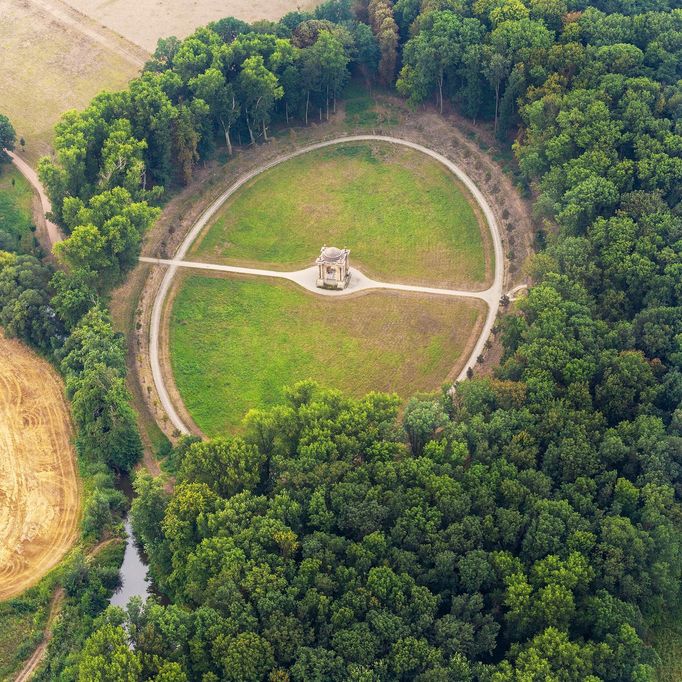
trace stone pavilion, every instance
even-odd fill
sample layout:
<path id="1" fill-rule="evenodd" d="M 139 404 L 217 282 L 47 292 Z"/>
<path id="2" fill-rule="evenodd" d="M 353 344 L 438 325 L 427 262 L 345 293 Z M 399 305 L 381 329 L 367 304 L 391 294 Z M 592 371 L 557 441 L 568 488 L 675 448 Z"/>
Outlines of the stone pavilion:
<path id="1" fill-rule="evenodd" d="M 316 283 L 317 287 L 329 289 L 345 289 L 349 283 L 351 274 L 349 263 L 349 258 L 350 250 L 346 249 L 339 249 L 335 247 L 329 247 L 325 245 L 322 247 L 320 255 L 315 262 L 318 267 L 318 277 Z"/>

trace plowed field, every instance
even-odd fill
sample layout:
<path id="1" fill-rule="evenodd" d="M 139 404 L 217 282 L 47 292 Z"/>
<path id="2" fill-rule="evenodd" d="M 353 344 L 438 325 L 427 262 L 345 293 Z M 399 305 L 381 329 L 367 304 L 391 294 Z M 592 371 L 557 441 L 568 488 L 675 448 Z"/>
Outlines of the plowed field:
<path id="1" fill-rule="evenodd" d="M 60 378 L 51 366 L 20 343 L 4 338 L 0 333 L 0 601 L 15 596 L 36 582 L 60 561 L 77 537 L 80 514 L 80 489 L 73 446 L 70 417 Z"/>

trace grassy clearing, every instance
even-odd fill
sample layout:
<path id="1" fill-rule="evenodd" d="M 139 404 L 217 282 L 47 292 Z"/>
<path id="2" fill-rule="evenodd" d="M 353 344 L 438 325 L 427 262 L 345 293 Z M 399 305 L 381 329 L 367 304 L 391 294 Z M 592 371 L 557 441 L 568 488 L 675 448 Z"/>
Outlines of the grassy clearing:
<path id="1" fill-rule="evenodd" d="M 16 168 L 8 164 L 2 164 L 0 168 L 0 250 L 28 252 L 32 252 L 34 248 L 32 209 L 33 191 L 29 184 Z"/>
<path id="2" fill-rule="evenodd" d="M 0 602 L 0 679 L 5 680 L 13 679 L 12 675 L 31 654 L 42 640 L 44 630 L 48 617 L 51 597 L 55 588 L 55 580 L 53 574 L 18 597 L 6 602 Z"/>
<path id="3" fill-rule="evenodd" d="M 190 414 L 207 436 L 234 431 L 249 408 L 280 403 L 283 388 L 307 377 L 357 396 L 373 390 L 390 391 L 406 397 L 417 392 L 437 389 L 452 373 L 483 310 L 483 304 L 446 298 L 376 292 L 351 299 L 330 299 L 309 294 L 292 285 L 263 281 L 217 278 L 189 275 L 182 281 L 171 311 L 170 334 L 171 361 L 177 386 Z"/>
<path id="4" fill-rule="evenodd" d="M 657 682 L 679 682 L 682 678 L 682 608 L 672 612 L 661 614 L 661 621 L 652 631 L 651 642 L 661 660 L 660 664 L 655 670 Z"/>
<path id="5" fill-rule="evenodd" d="M 55 123 L 64 111 L 74 108 L 82 108 L 102 89 L 122 89 L 137 70 L 121 57 L 107 50 L 79 32 L 56 21 L 38 7 L 20 0 L 0 0 L 0 86 L 2 110 L 11 119 L 19 137 L 23 136 L 26 141 L 26 157 L 33 165 L 41 155 L 49 153 Z"/>
<path id="6" fill-rule="evenodd" d="M 340 145 L 310 153 L 280 165 L 259 176 L 236 194 L 221 210 L 211 226 L 195 244 L 191 255 L 202 259 L 272 268 L 294 269 L 310 265 L 324 243 L 350 248 L 352 261 L 368 275 L 386 280 L 456 287 L 484 287 L 491 273 L 491 258 L 486 258 L 487 245 L 472 200 L 447 169 L 427 156 L 409 149 L 383 143 Z"/>
<path id="7" fill-rule="evenodd" d="M 378 100 L 359 79 L 350 82 L 343 92 L 342 106 L 344 107 L 345 121 L 348 126 L 372 129 L 376 128 L 397 125 L 399 121 L 397 113 L 390 103 Z M 380 89 L 377 94 L 382 93 Z"/>

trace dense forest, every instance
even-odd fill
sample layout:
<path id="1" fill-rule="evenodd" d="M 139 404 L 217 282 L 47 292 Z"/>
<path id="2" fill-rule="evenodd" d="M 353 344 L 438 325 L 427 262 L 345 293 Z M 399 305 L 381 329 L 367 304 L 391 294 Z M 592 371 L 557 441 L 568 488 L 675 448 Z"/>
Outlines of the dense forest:
<path id="1" fill-rule="evenodd" d="M 493 128 L 501 143 L 513 145 L 520 171 L 533 192 L 544 247 L 529 266 L 535 283 L 527 299 L 501 321 L 504 355 L 494 377 L 462 382 L 451 395 L 414 398 L 400 416 L 395 398 L 376 394 L 357 401 L 307 383 L 291 388 L 285 406 L 247 415 L 242 436 L 206 442 L 180 441 L 169 457 L 177 482 L 172 491 L 144 474 L 137 477 L 133 519 L 162 600 L 105 611 L 80 650 L 87 627 L 57 637 L 43 680 L 180 682 L 322 680 L 653 681 L 657 657 L 646 638 L 662 613 L 680 606 L 682 455 L 682 14 L 676 2 L 527 0 L 332 0 L 311 14 L 294 12 L 275 24 L 221 20 L 183 40 L 163 40 L 142 74 L 124 93 L 99 95 L 85 112 L 67 114 L 57 129 L 56 158 L 40 163 L 57 218 L 70 236 L 56 251 L 61 268 L 56 274 L 30 255 L 0 257 L 0 325 L 58 360 L 67 378 L 82 455 L 129 469 L 141 448 L 123 379 L 125 368 L 121 340 L 113 332 L 102 299 L 135 262 L 143 233 L 155 218 L 164 191 L 190 180 L 196 163 L 217 150 L 267 139 L 269 125 L 326 120 L 351 73 L 396 88 L 414 103 L 453 108 Z M 102 606 L 97 601 L 79 606 L 91 620 Z"/>
<path id="2" fill-rule="evenodd" d="M 13 225 L 10 213 L 4 213 L 9 222 L 0 224 L 0 325 L 5 335 L 18 338 L 32 346 L 59 369 L 65 380 L 76 431 L 79 472 L 83 480 L 82 493 L 83 510 L 80 541 L 59 566 L 34 587 L 17 597 L 2 604 L 2 634 L 5 639 L 13 626 L 22 629 L 22 641 L 15 660 L 29 655 L 32 639 L 34 648 L 40 640 L 56 585 L 61 585 L 65 591 L 62 613 L 55 627 L 51 656 L 58 660 L 77 649 L 93 628 L 93 618 L 107 607 L 112 591 L 117 587 L 124 542 L 105 542 L 119 539 L 122 515 L 130 508 L 125 496 L 116 486 L 117 475 L 133 466 L 141 455 L 142 446 L 125 379 L 126 372 L 124 338 L 114 332 L 105 303 L 79 273 L 57 270 L 44 256 L 33 235 L 32 223 Z M 10 151 L 16 146 L 16 136 L 10 121 L 0 114 L 0 147 Z M 0 157 L 0 164 L 10 160 L 4 152 Z M 97 546 L 101 551 L 90 555 Z"/>

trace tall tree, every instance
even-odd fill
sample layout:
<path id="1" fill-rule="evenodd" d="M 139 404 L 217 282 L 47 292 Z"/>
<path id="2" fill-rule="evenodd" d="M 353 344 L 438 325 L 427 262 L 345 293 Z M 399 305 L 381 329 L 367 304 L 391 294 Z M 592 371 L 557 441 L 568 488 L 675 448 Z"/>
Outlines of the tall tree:
<path id="1" fill-rule="evenodd" d="M 370 24 L 378 42 L 381 54 L 379 66 L 379 76 L 385 85 L 392 85 L 394 80 L 398 58 L 399 29 L 394 17 L 392 0 L 369 0 L 368 7 L 368 15 Z"/>
<path id="2" fill-rule="evenodd" d="M 251 143 L 255 143 L 254 128 L 261 126 L 264 140 L 267 140 L 267 127 L 275 104 L 283 95 L 283 90 L 274 74 L 265 67 L 263 56 L 257 55 L 245 60 L 238 78 L 238 88 Z"/>
<path id="3" fill-rule="evenodd" d="M 325 95 L 326 116 L 329 120 L 329 106 L 330 96 L 333 101 L 333 108 L 336 112 L 336 98 L 339 93 L 349 78 L 348 66 L 349 60 L 344 47 L 340 39 L 330 32 L 322 32 L 313 46 L 306 50 L 306 57 L 313 60 L 317 65 L 315 71 L 319 76 L 319 84 Z"/>
<path id="4" fill-rule="evenodd" d="M 443 112 L 444 86 L 448 80 L 451 91 L 455 91 L 464 60 L 464 55 L 469 48 L 480 43 L 484 34 L 484 27 L 477 19 L 461 17 L 453 12 L 444 11 L 428 13 L 421 21 L 418 34 L 406 44 L 403 58 L 404 64 L 398 84 L 398 89 L 416 101 L 421 101 L 437 87 L 440 111 Z"/>
<path id="5" fill-rule="evenodd" d="M 105 625 L 94 633 L 86 642 L 82 653 L 78 669 L 78 682 L 138 682 L 142 669 L 138 653 L 130 649 L 125 632 L 121 626 Z"/>
<path id="6" fill-rule="evenodd" d="M 16 139 L 16 133 L 8 117 L 0 113 L 0 162 L 5 162 L 9 160 L 9 157 L 6 153 L 6 151 L 13 151 Z"/>
<path id="7" fill-rule="evenodd" d="M 233 153 L 230 131 L 241 115 L 241 107 L 234 88 L 227 80 L 219 69 L 213 67 L 189 81 L 189 85 L 196 97 L 203 99 L 209 106 L 211 115 L 223 132 L 229 155 Z"/>

